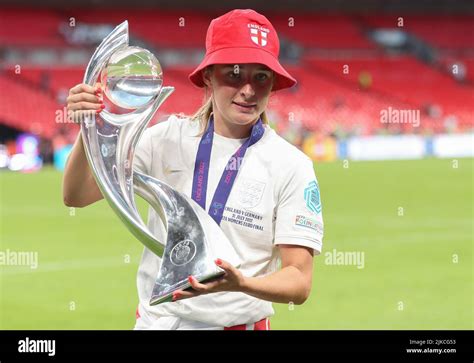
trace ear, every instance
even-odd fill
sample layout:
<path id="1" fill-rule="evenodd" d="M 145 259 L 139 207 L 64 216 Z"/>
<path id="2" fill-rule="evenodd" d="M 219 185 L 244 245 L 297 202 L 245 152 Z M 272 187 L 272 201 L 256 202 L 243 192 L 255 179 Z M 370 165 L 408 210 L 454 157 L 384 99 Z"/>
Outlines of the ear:
<path id="1" fill-rule="evenodd" d="M 212 74 L 210 67 L 206 67 L 206 68 L 202 70 L 201 74 L 204 84 L 209 88 L 211 88 L 212 83 L 211 80 L 211 72 Z"/>

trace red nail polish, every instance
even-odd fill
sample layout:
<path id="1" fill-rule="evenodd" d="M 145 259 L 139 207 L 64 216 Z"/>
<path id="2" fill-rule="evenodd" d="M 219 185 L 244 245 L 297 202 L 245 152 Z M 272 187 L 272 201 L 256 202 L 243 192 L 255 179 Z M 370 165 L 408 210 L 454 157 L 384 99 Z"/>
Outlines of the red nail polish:
<path id="1" fill-rule="evenodd" d="M 193 276 L 189 276 L 188 279 L 189 282 L 192 283 L 194 279 Z"/>
<path id="2" fill-rule="evenodd" d="M 215 260 L 215 263 L 220 266 L 221 264 L 222 266 L 222 260 L 218 258 L 218 259 Z"/>
<path id="3" fill-rule="evenodd" d="M 100 107 L 102 108 L 100 109 L 105 109 L 105 105 L 102 103 Z"/>
<path id="4" fill-rule="evenodd" d="M 178 293 L 177 292 L 173 293 L 173 295 L 172 300 L 175 301 L 181 297 L 182 296 Z"/>
<path id="5" fill-rule="evenodd" d="M 97 110 L 96 109 L 96 114 L 98 114 L 103 110 L 101 109 Z"/>

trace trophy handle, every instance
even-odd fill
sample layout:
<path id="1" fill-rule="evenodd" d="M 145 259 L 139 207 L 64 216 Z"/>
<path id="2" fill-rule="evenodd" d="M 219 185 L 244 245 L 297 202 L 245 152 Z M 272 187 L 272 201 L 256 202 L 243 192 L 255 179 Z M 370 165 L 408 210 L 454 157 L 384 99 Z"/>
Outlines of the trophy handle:
<path id="1" fill-rule="evenodd" d="M 129 40 L 128 21 L 124 21 L 115 28 L 108 36 L 104 38 L 100 45 L 96 49 L 88 63 L 84 77 L 84 83 L 94 86 L 99 76 L 101 71 L 111 56 L 113 54 L 117 51 L 128 46 Z"/>

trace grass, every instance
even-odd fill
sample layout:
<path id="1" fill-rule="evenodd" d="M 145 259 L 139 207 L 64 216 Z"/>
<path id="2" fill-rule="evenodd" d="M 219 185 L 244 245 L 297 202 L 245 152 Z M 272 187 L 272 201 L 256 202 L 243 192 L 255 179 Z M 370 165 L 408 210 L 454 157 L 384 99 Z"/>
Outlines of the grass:
<path id="1" fill-rule="evenodd" d="M 472 258 L 473 232 L 473 159 L 460 159 L 457 169 L 449 159 L 427 159 L 414 161 L 351 162 L 346 169 L 341 162 L 316 164 L 316 172 L 320 183 L 325 224 L 324 253 L 315 258 L 312 294 L 305 304 L 299 306 L 274 304 L 276 315 L 271 319 L 272 329 L 473 329 L 473 281 Z M 38 251 L 38 269 L 21 266 L 0 265 L 0 329 L 131 329 L 134 323 L 137 298 L 135 282 L 142 246 L 125 228 L 104 200 L 84 209 L 71 209 L 62 205 L 61 188 L 62 174 L 50 168 L 35 174 L 1 173 L 0 251 Z M 353 265 L 330 265 L 325 256 L 332 251 L 364 253 L 364 268 L 359 269 Z"/>

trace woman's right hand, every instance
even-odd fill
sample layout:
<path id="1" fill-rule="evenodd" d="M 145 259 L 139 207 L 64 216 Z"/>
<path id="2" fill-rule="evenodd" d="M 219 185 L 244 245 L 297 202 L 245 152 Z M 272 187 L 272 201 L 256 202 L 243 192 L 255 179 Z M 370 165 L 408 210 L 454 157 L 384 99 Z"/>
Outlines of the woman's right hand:
<path id="1" fill-rule="evenodd" d="M 83 207 L 93 203 L 103 198 L 90 169 L 86 156 L 80 131 L 67 161 L 63 178 L 63 198 L 65 206 L 74 207 Z M 102 91 L 97 83 L 95 87 L 84 84 L 78 84 L 70 89 L 69 95 L 67 98 L 67 113 L 70 120 L 77 123 L 81 123 L 86 113 L 98 113 L 104 109 Z"/>
<path id="2" fill-rule="evenodd" d="M 69 95 L 67 98 L 67 113 L 70 120 L 79 124 L 84 119 L 84 115 L 91 112 L 100 113 L 105 107 L 103 101 L 102 90 L 98 82 L 95 87 L 82 83 L 70 88 Z"/>

